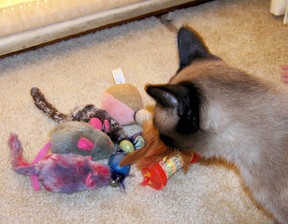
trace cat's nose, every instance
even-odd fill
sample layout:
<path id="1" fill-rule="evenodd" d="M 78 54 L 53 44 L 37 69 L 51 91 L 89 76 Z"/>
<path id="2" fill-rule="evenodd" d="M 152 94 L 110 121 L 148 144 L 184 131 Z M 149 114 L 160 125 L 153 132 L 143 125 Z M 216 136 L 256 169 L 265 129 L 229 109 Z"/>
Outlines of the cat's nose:
<path id="1" fill-rule="evenodd" d="M 160 133 L 160 138 L 166 146 L 173 148 L 175 147 L 173 139 L 170 137 L 165 135 L 161 135 Z"/>

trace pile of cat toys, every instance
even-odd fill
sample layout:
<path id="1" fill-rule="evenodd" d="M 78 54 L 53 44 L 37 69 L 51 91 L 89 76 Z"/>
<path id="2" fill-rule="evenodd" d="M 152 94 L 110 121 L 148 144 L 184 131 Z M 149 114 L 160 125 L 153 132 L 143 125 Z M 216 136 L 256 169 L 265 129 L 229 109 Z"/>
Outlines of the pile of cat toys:
<path id="1" fill-rule="evenodd" d="M 31 88 L 31 94 L 35 105 L 58 124 L 50 132 L 49 139 L 32 162 L 28 163 L 23 157 L 23 149 L 17 135 L 12 133 L 8 141 L 11 153 L 12 167 L 17 173 L 30 176 L 34 190 L 41 190 L 41 183 L 47 191 L 70 194 L 81 191 L 94 189 L 105 186 L 120 187 L 125 190 L 124 181 L 130 172 L 130 165 L 134 163 L 142 172 L 144 179 L 142 185 L 148 185 L 158 190 L 163 188 L 172 175 L 183 166 L 186 170 L 191 162 L 197 160 L 193 153 L 186 155 L 176 155 L 174 151 L 166 147 L 160 140 L 156 129 L 152 127 L 151 113 L 144 109 L 140 94 L 134 86 L 129 84 L 117 84 L 107 89 L 103 95 L 101 110 L 92 104 L 77 107 L 69 114 L 64 114 L 60 112 L 50 103 L 46 99 L 38 88 Z M 143 134 L 139 133 L 129 136 L 123 131 L 123 126 L 134 123 L 143 124 Z M 108 164 L 99 161 L 108 158 Z"/>
<path id="2" fill-rule="evenodd" d="M 143 131 L 142 135 L 146 142 L 146 144 L 140 149 L 131 153 L 124 157 L 120 164 L 124 166 L 128 164 L 136 164 L 137 168 L 141 171 L 144 178 L 143 182 L 141 183 L 142 187 L 147 185 L 157 190 L 161 190 L 167 183 L 168 179 L 172 176 L 179 170 L 183 168 L 186 173 L 190 165 L 199 161 L 200 157 L 199 155 L 193 152 L 182 152 L 176 149 L 167 147 L 160 139 L 158 130 L 154 126 L 152 120 L 147 120 L 143 122 Z"/>

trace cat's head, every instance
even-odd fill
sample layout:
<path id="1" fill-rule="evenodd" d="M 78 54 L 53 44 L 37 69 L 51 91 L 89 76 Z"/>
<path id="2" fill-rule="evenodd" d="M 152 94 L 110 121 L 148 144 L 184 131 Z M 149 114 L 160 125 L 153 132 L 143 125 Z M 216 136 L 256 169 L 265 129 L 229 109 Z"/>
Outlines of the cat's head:
<path id="1" fill-rule="evenodd" d="M 193 71 L 190 71 L 191 68 L 214 61 L 221 61 L 219 58 L 210 53 L 205 44 L 196 32 L 189 28 L 184 27 L 179 30 L 177 37 L 178 39 L 178 48 L 180 65 L 176 75 L 172 78 L 168 84 L 158 85 L 146 85 L 146 92 L 157 102 L 153 119 L 155 127 L 159 130 L 160 136 L 163 141 L 166 145 L 184 150 L 184 151 L 193 150 L 193 139 L 199 132 L 201 126 L 200 109 L 203 98 L 201 90 L 193 81 Z M 200 72 L 201 73 L 200 69 L 197 70 Z"/>

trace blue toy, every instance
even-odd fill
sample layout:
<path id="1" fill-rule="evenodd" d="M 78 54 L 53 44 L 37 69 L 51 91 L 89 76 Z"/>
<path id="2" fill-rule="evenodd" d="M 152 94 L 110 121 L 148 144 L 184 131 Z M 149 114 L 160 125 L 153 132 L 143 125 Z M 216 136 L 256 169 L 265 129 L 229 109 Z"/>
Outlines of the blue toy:
<path id="1" fill-rule="evenodd" d="M 122 186 L 123 189 L 125 189 L 124 182 L 125 178 L 129 175 L 130 169 L 130 165 L 126 165 L 122 167 L 119 164 L 124 157 L 126 156 L 126 152 L 122 151 L 117 151 L 111 155 L 108 161 L 108 166 L 109 164 L 111 174 L 111 178 L 110 185 L 113 187 L 118 187 L 119 185 Z"/>

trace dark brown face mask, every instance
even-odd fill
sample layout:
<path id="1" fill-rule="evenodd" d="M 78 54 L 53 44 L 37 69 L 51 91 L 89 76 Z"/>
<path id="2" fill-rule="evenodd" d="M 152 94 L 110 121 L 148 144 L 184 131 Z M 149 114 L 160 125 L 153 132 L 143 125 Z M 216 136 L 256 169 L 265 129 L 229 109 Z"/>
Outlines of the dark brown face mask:
<path id="1" fill-rule="evenodd" d="M 146 143 L 144 147 L 129 154 L 121 161 L 120 166 L 136 164 L 137 168 L 141 170 L 146 167 L 146 168 L 155 164 L 161 161 L 165 157 L 169 158 L 179 152 L 183 160 L 183 167 L 186 173 L 194 157 L 194 152 L 182 152 L 176 149 L 170 148 L 168 147 L 161 141 L 158 130 L 153 125 L 152 121 L 147 121 L 143 123 L 143 133 L 142 135 Z"/>

